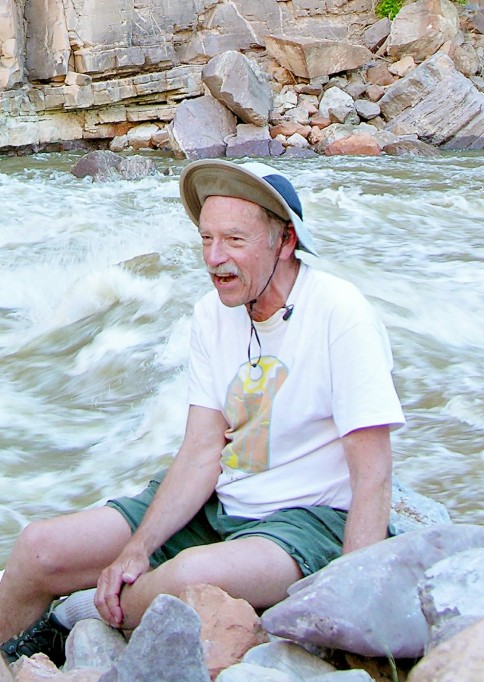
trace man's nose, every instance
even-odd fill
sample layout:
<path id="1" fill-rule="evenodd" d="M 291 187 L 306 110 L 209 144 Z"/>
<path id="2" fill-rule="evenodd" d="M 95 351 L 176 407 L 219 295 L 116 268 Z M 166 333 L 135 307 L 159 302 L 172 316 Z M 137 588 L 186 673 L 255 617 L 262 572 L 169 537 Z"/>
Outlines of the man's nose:
<path id="1" fill-rule="evenodd" d="M 226 262 L 227 258 L 226 250 L 224 244 L 222 240 L 212 240 L 210 244 L 204 246 L 203 253 L 204 259 L 207 265 L 211 267 L 216 267 Z"/>

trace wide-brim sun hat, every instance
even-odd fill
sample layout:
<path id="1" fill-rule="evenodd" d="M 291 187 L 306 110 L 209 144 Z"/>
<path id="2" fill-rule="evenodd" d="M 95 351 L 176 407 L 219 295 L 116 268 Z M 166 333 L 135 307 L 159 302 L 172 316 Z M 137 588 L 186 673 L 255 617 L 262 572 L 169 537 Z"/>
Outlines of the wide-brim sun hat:
<path id="1" fill-rule="evenodd" d="M 271 211 L 283 220 L 292 222 L 298 239 L 297 248 L 318 256 L 313 240 L 303 221 L 303 214 L 300 199 L 290 180 L 281 172 L 268 165 L 258 162 L 248 162 L 239 164 L 221 159 L 205 159 L 196 161 L 185 167 L 180 177 L 180 195 L 187 214 L 195 225 L 199 226 L 200 213 L 205 200 L 210 196 L 225 196 L 247 200 Z"/>

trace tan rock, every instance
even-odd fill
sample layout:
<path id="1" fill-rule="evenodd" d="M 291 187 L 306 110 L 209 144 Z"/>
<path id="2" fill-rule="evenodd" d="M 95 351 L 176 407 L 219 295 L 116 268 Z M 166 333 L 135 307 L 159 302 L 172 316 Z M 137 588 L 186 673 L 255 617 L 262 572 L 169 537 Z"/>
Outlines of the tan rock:
<path id="1" fill-rule="evenodd" d="M 328 145 L 325 150 L 325 154 L 328 156 L 337 155 L 362 155 L 377 156 L 381 154 L 381 146 L 376 142 L 375 138 L 368 134 L 355 134 L 350 136 L 333 142 Z"/>
<path id="2" fill-rule="evenodd" d="M 30 80 L 47 80 L 57 76 L 67 74 L 70 54 L 70 46 L 64 8 L 62 0 L 30 0 L 25 6 L 25 16 L 28 39 L 26 44 L 27 50 L 26 64 Z"/>
<path id="3" fill-rule="evenodd" d="M 416 63 L 411 55 L 406 55 L 396 62 L 388 67 L 389 72 L 394 75 L 399 77 L 403 77 L 407 75 L 411 71 L 416 68 Z"/>
<path id="4" fill-rule="evenodd" d="M 310 118 L 310 124 L 312 127 L 316 127 L 320 129 L 323 129 L 329 126 L 332 122 L 330 117 L 326 117 L 319 114 L 316 114 Z"/>
<path id="5" fill-rule="evenodd" d="M 484 650 L 482 646 L 484 639 L 484 618 L 475 624 L 467 628 L 435 648 L 414 667 L 407 678 L 407 682 L 475 682 L 483 678 L 484 668 Z"/>
<path id="6" fill-rule="evenodd" d="M 206 664 L 213 680 L 219 672 L 233 664 L 238 663 L 250 648 L 267 641 L 267 634 L 262 630 L 259 618 L 250 604 L 242 599 L 234 599 L 218 587 L 202 584 L 187 588 L 179 597 L 197 612 L 202 622 L 201 636 Z"/>
<path id="7" fill-rule="evenodd" d="M 0 656 L 0 682 L 13 682 L 14 679 L 9 666 L 3 659 L 4 658 Z"/>
<path id="8" fill-rule="evenodd" d="M 86 668 L 73 670 L 65 673 L 59 670 L 45 654 L 35 654 L 30 658 L 22 657 L 10 666 L 11 670 L 14 675 L 15 682 L 44 682 L 47 680 L 54 682 L 98 682 L 102 674 L 102 670 L 90 669 Z"/>
<path id="9" fill-rule="evenodd" d="M 386 90 L 381 86 L 376 84 L 372 84 L 367 87 L 365 94 L 370 101 L 375 102 L 382 98 Z"/>
<path id="10" fill-rule="evenodd" d="M 156 134 L 159 130 L 158 126 L 154 124 L 146 123 L 131 128 L 127 133 L 128 137 L 129 146 L 136 150 L 150 148 L 152 145 L 152 136 Z"/>
<path id="11" fill-rule="evenodd" d="M 400 58 L 406 55 L 411 55 L 418 63 L 437 52 L 444 42 L 453 39 L 459 28 L 459 20 L 457 8 L 450 0 L 419 0 L 403 7 L 393 21 L 388 40 L 387 51 L 390 56 Z"/>
<path id="12" fill-rule="evenodd" d="M 308 142 L 312 145 L 317 145 L 323 138 L 323 129 L 317 126 L 312 126 L 311 131 L 308 137 Z M 328 126 L 330 123 L 330 121 L 328 121 Z"/>
<path id="13" fill-rule="evenodd" d="M 355 69 L 360 67 L 372 58 L 372 54 L 367 48 L 359 45 L 353 45 L 344 41 L 318 40 L 307 38 L 294 38 L 283 35 L 266 36 L 266 47 L 269 53 L 274 57 L 286 68 L 297 76 L 310 79 L 319 76 L 327 75 L 350 69 Z"/>
<path id="14" fill-rule="evenodd" d="M 299 133 L 295 133 L 287 138 L 287 146 L 294 147 L 301 149 L 305 149 L 309 147 L 309 141 Z"/>
<path id="15" fill-rule="evenodd" d="M 281 134 L 285 136 L 289 136 L 297 132 L 300 132 L 301 128 L 304 129 L 304 127 L 294 121 L 287 121 L 271 127 L 270 130 L 271 137 L 274 138 L 278 135 Z"/>

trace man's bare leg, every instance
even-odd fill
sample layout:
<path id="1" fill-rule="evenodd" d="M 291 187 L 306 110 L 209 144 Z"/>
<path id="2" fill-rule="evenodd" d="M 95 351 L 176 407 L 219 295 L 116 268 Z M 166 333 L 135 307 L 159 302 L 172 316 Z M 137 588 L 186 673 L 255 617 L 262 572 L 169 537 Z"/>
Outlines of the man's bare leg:
<path id="1" fill-rule="evenodd" d="M 22 532 L 13 550 L 0 584 L 0 643 L 5 641 L 27 627 L 40 616 L 54 598 L 77 590 L 96 586 L 100 572 L 116 558 L 131 536 L 130 528 L 121 514 L 109 506 L 94 509 L 33 523 Z"/>
<path id="2" fill-rule="evenodd" d="M 294 559 L 283 549 L 271 540 L 261 537 L 250 537 L 188 549 L 155 570 L 143 575 L 131 586 L 125 585 L 121 597 L 121 606 L 124 614 L 123 629 L 132 630 L 139 623 L 144 612 L 158 594 L 165 593 L 177 596 L 188 586 L 201 583 L 216 585 L 235 598 L 244 598 L 256 608 L 266 608 L 286 598 L 288 587 L 303 576 Z"/>

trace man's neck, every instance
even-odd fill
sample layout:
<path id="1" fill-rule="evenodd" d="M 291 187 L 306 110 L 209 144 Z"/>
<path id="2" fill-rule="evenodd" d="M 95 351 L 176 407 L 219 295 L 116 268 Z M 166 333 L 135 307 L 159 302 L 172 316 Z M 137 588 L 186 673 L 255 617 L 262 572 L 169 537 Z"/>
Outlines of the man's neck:
<path id="1" fill-rule="evenodd" d="M 280 261 L 278 265 L 277 270 L 266 291 L 257 299 L 250 309 L 250 303 L 246 304 L 246 307 L 254 321 L 259 322 L 267 320 L 278 310 L 282 309 L 286 305 L 288 297 L 293 287 L 299 272 L 300 262 L 297 258 L 289 261 Z"/>

